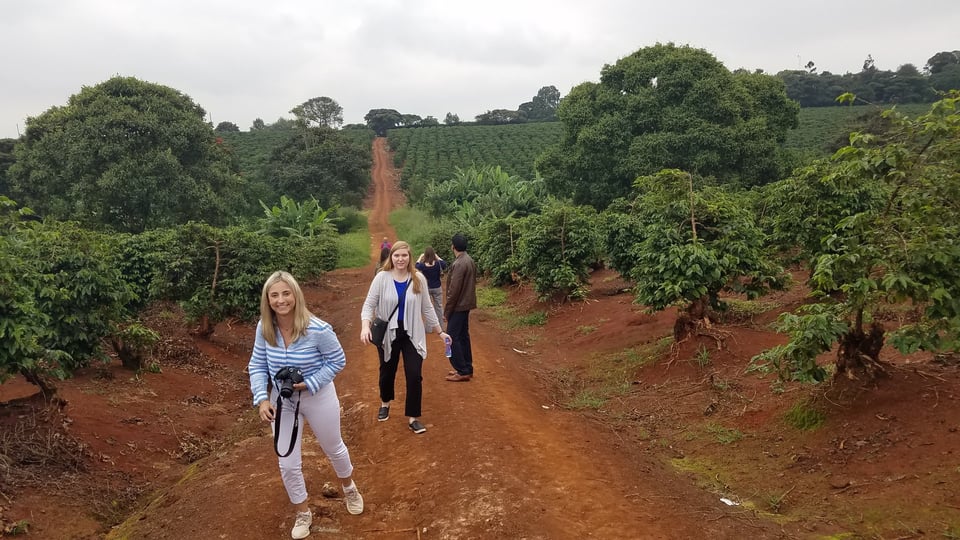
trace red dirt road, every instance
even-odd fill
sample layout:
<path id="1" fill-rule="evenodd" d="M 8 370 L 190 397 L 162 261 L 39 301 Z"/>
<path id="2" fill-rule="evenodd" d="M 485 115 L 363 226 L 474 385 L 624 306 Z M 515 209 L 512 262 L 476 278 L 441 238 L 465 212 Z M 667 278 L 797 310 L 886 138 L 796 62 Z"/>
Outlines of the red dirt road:
<path id="1" fill-rule="evenodd" d="M 714 495 L 698 489 L 650 455 L 636 452 L 614 431 L 582 414 L 556 408 L 548 389 L 536 375 L 536 362 L 550 363 L 553 359 L 519 354 L 523 336 L 500 328 L 494 316 L 479 309 L 471 317 L 476 377 L 466 384 L 443 381 L 449 367 L 438 336 L 428 335 L 429 354 L 424 366 L 424 435 L 411 434 L 402 415 L 403 383 L 398 379 L 398 399 L 389 422 L 377 422 L 377 357 L 374 349 L 359 342 L 359 313 L 374 268 L 333 272 L 305 289 L 311 309 L 334 326 L 347 353 L 347 366 L 335 381 L 343 409 L 343 432 L 355 466 L 355 477 L 367 505 L 362 516 L 348 515 L 341 499 L 321 497 L 323 482 L 337 483 L 334 473 L 307 429 L 304 463 L 314 520 L 311 538 L 437 539 L 498 538 L 554 539 L 721 538 L 786 538 L 776 524 L 758 520 L 743 508 L 725 507 Z M 149 482 L 148 506 L 107 534 L 107 538 L 158 539 L 220 538 L 261 540 L 289 538 L 294 513 L 280 482 L 270 428 L 256 423 L 243 370 L 252 344 L 252 324 L 220 324 L 211 341 L 196 343 L 212 363 L 206 369 L 181 371 L 176 365 L 134 381 L 117 366 L 110 368 L 118 374 L 108 392 L 89 391 L 95 380 L 81 373 L 66 389 L 73 434 L 91 442 L 94 455 L 110 455 L 110 470 L 123 469 L 132 481 Z M 81 501 L 22 497 L 8 514 L 14 517 L 29 503 L 34 528 L 28 538 L 102 538 L 83 513 Z M 370 199 L 371 256 L 375 258 L 381 237 L 396 238 L 388 222 L 389 210 L 403 201 L 383 138 L 374 141 L 374 179 Z M 188 467 L 171 461 L 171 450 L 183 449 L 185 431 L 213 437 L 231 430 L 227 443 Z"/>

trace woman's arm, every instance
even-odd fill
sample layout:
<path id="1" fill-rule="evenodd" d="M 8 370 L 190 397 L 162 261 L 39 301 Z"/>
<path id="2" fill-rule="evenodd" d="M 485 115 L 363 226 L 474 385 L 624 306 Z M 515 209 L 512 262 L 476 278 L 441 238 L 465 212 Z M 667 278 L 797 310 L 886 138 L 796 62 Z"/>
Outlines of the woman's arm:
<path id="1" fill-rule="evenodd" d="M 317 319 L 312 322 L 311 326 L 317 325 L 310 330 L 311 338 L 315 344 L 318 354 L 319 369 L 307 376 L 304 381 L 311 394 L 315 394 L 323 386 L 333 381 L 335 377 L 345 366 L 345 354 L 338 338 L 329 323 Z"/>
<path id="2" fill-rule="evenodd" d="M 250 360 L 248 364 L 248 371 L 254 406 L 258 406 L 262 402 L 268 400 L 267 388 L 269 379 L 269 375 L 267 363 L 266 348 L 267 344 L 262 333 L 262 321 L 259 321 L 256 328 L 255 340 Z"/>
<path id="3" fill-rule="evenodd" d="M 373 279 L 370 286 L 361 311 L 361 324 L 360 339 L 363 344 L 369 344 L 372 337 L 370 326 L 372 319 L 377 316 L 377 310 L 380 298 L 380 292 L 383 272 L 379 272 Z"/>

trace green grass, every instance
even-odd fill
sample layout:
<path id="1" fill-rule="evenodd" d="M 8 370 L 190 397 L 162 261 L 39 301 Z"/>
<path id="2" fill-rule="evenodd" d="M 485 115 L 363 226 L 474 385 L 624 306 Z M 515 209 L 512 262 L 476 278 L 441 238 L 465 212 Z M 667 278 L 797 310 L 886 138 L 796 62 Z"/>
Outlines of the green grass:
<path id="1" fill-rule="evenodd" d="M 432 245 L 439 255 L 449 262 L 453 260 L 449 245 L 449 239 L 452 235 L 442 222 L 420 209 L 408 207 L 402 207 L 391 212 L 389 219 L 397 234 L 397 239 L 405 241 L 412 246 L 413 257 L 418 256 L 426 246 Z M 446 238 L 444 245 L 439 245 L 437 238 Z"/>
<path id="2" fill-rule="evenodd" d="M 608 399 L 592 390 L 582 390 L 566 403 L 566 406 L 571 409 L 578 410 L 590 409 L 595 410 L 600 408 Z"/>
<path id="3" fill-rule="evenodd" d="M 504 290 L 498 288 L 482 286 L 483 285 L 477 287 L 477 300 L 479 308 L 496 308 L 502 306 L 506 303 L 508 296 Z"/>
<path id="4" fill-rule="evenodd" d="M 354 231 L 338 236 L 338 243 L 339 257 L 337 268 L 360 268 L 371 264 L 370 243 L 370 236 L 365 226 L 362 230 Z"/>
<path id="5" fill-rule="evenodd" d="M 672 342 L 672 337 L 665 337 L 659 341 L 606 354 L 592 355 L 582 376 L 578 377 L 571 371 L 567 370 L 554 382 L 562 392 L 571 397 L 563 404 L 570 409 L 598 409 L 610 398 L 623 395 L 630 391 L 636 372 L 643 366 L 654 362 L 663 355 Z"/>
<path id="6" fill-rule="evenodd" d="M 714 436 L 718 442 L 725 445 L 742 440 L 744 436 L 743 433 L 738 430 L 714 424 L 707 425 L 707 432 Z"/>
<path id="7" fill-rule="evenodd" d="M 799 430 L 807 431 L 816 429 L 823 425 L 826 420 L 826 415 L 822 411 L 815 409 L 806 399 L 793 405 L 790 410 L 785 413 L 784 420 L 787 424 Z"/>
<path id="8" fill-rule="evenodd" d="M 542 326 L 546 324 L 547 320 L 547 313 L 544 311 L 537 311 L 518 317 L 518 323 L 527 326 Z"/>

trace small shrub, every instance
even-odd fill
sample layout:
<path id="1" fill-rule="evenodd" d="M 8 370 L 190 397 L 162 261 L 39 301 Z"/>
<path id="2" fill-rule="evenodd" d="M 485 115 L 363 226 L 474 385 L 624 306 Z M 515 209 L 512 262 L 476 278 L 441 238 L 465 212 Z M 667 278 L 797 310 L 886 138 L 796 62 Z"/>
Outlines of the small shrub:
<path id="1" fill-rule="evenodd" d="M 710 361 L 710 353 L 709 349 L 704 345 L 699 346 L 694 358 L 697 365 L 701 369 L 708 365 Z"/>
<path id="2" fill-rule="evenodd" d="M 599 409 L 606 401 L 606 399 L 598 395 L 593 391 L 588 389 L 584 389 L 567 402 L 566 406 L 569 408 L 578 410 L 587 409 Z"/>
<path id="3" fill-rule="evenodd" d="M 789 411 L 784 415 L 784 419 L 787 424 L 799 430 L 810 431 L 818 428 L 826 421 L 826 415 L 821 411 L 816 409 L 807 401 L 802 401 L 793 405 Z"/>
<path id="4" fill-rule="evenodd" d="M 0 536 L 8 536 L 25 535 L 29 532 L 30 522 L 27 520 L 20 520 L 4 526 L 1 532 Z"/>
<path id="5" fill-rule="evenodd" d="M 725 445 L 742 440 L 744 436 L 743 433 L 738 430 L 717 425 L 707 425 L 707 431 L 714 436 L 718 442 Z"/>
<path id="6" fill-rule="evenodd" d="M 538 311 L 519 317 L 518 322 L 523 325 L 530 326 L 542 326 L 546 324 L 547 320 L 547 313 L 544 311 Z"/>

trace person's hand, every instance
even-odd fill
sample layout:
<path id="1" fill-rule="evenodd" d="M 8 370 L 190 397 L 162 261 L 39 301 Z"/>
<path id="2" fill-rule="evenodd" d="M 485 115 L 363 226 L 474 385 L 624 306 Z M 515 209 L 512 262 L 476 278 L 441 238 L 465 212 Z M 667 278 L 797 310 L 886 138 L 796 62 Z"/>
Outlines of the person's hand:
<path id="1" fill-rule="evenodd" d="M 439 335 L 445 344 L 447 344 L 452 343 L 452 339 L 450 335 L 445 332 L 441 331 Z"/>
<path id="2" fill-rule="evenodd" d="M 262 421 L 267 422 L 272 422 L 274 419 L 275 409 L 269 400 L 264 400 L 258 405 L 259 411 L 259 415 Z"/>
<path id="3" fill-rule="evenodd" d="M 308 390 L 308 386 L 305 382 L 302 382 L 298 383 L 294 383 L 292 386 L 293 390 L 300 391 Z"/>
<path id="4" fill-rule="evenodd" d="M 360 341 L 365 345 L 369 344 L 372 340 L 372 333 L 369 326 L 369 323 L 365 321 L 362 328 L 360 332 Z"/>

